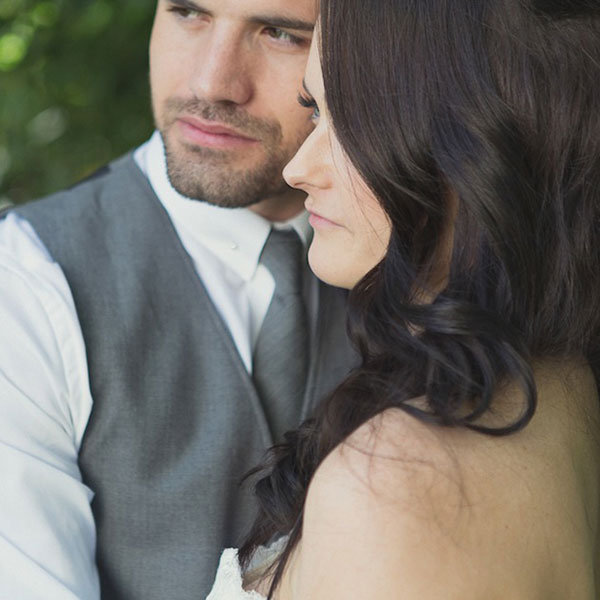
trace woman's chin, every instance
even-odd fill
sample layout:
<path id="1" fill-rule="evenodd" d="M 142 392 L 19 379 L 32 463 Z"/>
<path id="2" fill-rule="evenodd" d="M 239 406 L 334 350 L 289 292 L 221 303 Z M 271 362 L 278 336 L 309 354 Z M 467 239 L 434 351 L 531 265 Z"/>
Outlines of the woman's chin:
<path id="1" fill-rule="evenodd" d="M 351 289 L 356 284 L 359 279 L 353 271 L 351 263 L 341 260 L 338 255 L 331 252 L 325 252 L 320 249 L 318 244 L 313 241 L 308 252 L 308 262 L 311 269 L 317 278 L 329 285 L 340 288 Z"/>

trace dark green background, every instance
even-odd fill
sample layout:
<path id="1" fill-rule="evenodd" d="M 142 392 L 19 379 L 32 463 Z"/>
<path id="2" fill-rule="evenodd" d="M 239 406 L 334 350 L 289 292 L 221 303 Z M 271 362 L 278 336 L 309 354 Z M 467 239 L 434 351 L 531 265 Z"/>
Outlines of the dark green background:
<path id="1" fill-rule="evenodd" d="M 17 203 L 60 189 L 82 178 L 106 162 L 145 140 L 152 131 L 148 78 L 148 43 L 156 0 L 0 0 L 0 206 L 10 201 Z"/>

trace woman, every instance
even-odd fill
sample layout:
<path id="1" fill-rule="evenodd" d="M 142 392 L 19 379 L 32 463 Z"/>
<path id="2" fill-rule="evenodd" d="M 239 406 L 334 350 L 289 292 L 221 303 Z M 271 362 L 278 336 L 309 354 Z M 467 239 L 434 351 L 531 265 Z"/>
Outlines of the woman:
<path id="1" fill-rule="evenodd" d="M 256 487 L 261 509 L 248 543 L 239 552 L 248 592 L 243 592 L 234 553 L 225 554 L 211 598 L 348 599 L 378 598 L 429 599 L 593 600 L 599 598 L 600 424 L 597 383 L 600 329 L 600 2 L 589 0 L 321 0 L 321 21 L 310 56 L 301 102 L 312 107 L 316 128 L 284 172 L 289 183 L 306 191 L 315 237 L 308 256 L 312 269 L 327 282 L 350 289 L 349 327 L 363 362 L 323 404 L 319 413 L 272 451 L 269 469 Z M 228 588 L 229 569 L 240 581 Z M 262 547 L 279 537 L 271 551 Z"/>

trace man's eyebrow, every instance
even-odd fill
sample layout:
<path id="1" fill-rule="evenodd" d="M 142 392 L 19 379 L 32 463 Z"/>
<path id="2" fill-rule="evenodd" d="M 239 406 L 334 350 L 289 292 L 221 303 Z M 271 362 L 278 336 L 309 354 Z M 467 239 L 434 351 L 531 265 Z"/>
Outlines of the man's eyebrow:
<path id="1" fill-rule="evenodd" d="M 310 32 L 314 30 L 315 22 L 306 21 L 299 19 L 288 18 L 283 16 L 271 15 L 257 15 L 249 18 L 248 21 L 254 24 L 259 24 L 274 28 L 287 29 Z"/>
<path id="2" fill-rule="evenodd" d="M 207 10 L 203 8 L 191 0 L 166 0 L 167 4 L 178 6 L 178 7 L 210 15 L 211 13 Z"/>
<path id="3" fill-rule="evenodd" d="M 315 26 L 314 22 L 274 15 L 257 15 L 247 18 L 248 23 L 263 25 L 269 27 L 301 31 L 312 32 Z M 212 16 L 210 11 L 191 0 L 166 0 L 167 3 L 173 5 L 189 10 L 198 12 Z"/>

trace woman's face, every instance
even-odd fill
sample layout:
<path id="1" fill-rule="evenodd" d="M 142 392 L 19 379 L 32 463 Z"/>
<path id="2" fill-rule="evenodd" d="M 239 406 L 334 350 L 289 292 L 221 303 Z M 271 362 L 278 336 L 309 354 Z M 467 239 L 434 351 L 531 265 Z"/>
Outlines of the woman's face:
<path id="1" fill-rule="evenodd" d="M 284 170 L 284 177 L 290 186 L 301 189 L 308 194 L 305 205 L 310 215 L 310 222 L 314 230 L 314 237 L 308 256 L 311 269 L 322 280 L 332 285 L 350 289 L 384 257 L 388 245 L 391 229 L 389 220 L 373 194 L 367 187 L 343 151 L 333 131 L 324 98 L 324 88 L 318 50 L 318 34 L 313 39 L 305 76 L 306 93 L 302 93 L 304 103 L 313 107 L 313 119 L 316 127 Z"/>

